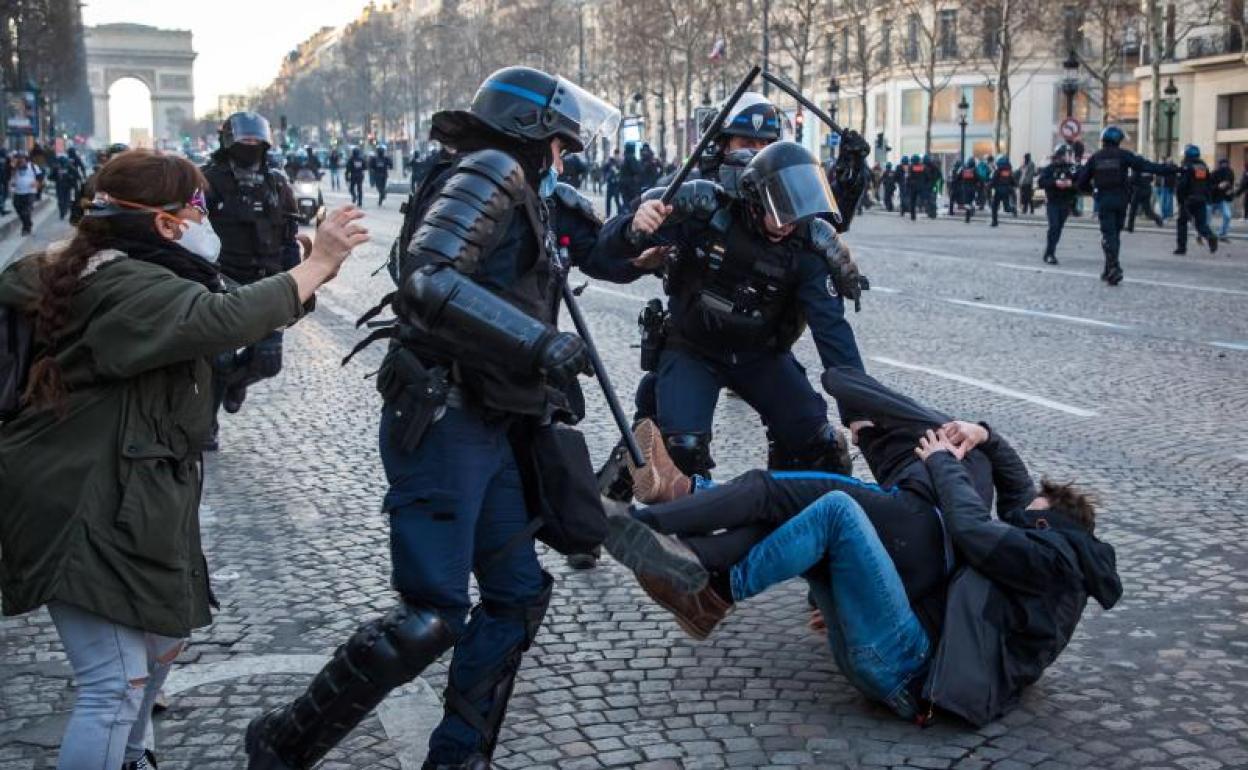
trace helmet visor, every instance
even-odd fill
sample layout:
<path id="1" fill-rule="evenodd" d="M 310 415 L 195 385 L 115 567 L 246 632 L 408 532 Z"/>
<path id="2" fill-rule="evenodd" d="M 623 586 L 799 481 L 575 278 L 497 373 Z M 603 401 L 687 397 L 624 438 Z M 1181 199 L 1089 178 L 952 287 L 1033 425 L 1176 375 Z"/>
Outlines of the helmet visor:
<path id="1" fill-rule="evenodd" d="M 826 177 L 818 165 L 803 164 L 783 168 L 760 180 L 761 198 L 766 212 L 781 227 L 821 214 L 832 214 L 839 217 L 840 213 Z"/>
<path id="2" fill-rule="evenodd" d="M 621 118 L 619 110 L 598 97 L 562 77 L 558 77 L 556 90 L 551 99 L 550 108 L 561 116 L 563 125 L 575 127 L 576 139 L 581 145 L 570 149 L 579 151 L 590 145 L 599 136 L 613 136 L 619 127 Z"/>
<path id="3" fill-rule="evenodd" d="M 229 122 L 234 141 L 238 142 L 249 139 L 271 145 L 271 135 L 269 123 L 265 118 L 255 113 L 238 113 L 230 117 Z"/>

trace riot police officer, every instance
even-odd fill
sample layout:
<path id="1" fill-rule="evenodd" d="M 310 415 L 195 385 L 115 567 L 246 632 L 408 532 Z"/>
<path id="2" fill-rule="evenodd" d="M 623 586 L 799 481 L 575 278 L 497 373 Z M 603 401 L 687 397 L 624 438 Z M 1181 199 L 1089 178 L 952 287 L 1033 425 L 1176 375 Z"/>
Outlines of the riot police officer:
<path id="1" fill-rule="evenodd" d="M 934 218 L 934 211 L 930 211 L 932 204 L 930 200 L 932 193 L 934 169 L 927 158 L 916 155 L 911 159 L 907 184 L 909 200 L 908 204 L 911 221 L 916 220 L 918 208 L 921 206 Z"/>
<path id="2" fill-rule="evenodd" d="M 910 177 L 909 166 L 910 159 L 909 156 L 904 155 L 899 158 L 897 169 L 897 176 L 899 195 L 899 213 L 903 218 L 907 212 L 909 200 Z"/>
<path id="3" fill-rule="evenodd" d="M 49 175 L 55 186 L 59 218 L 64 220 L 71 211 L 74 202 L 80 195 L 83 178 L 80 172 L 80 164 L 76 163 L 67 155 L 58 154 L 51 161 L 49 165 Z"/>
<path id="4" fill-rule="evenodd" d="M 975 211 L 981 185 L 977 170 L 976 158 L 969 156 L 961 166 L 959 174 L 958 195 L 960 204 L 964 210 L 965 223 L 969 223 Z"/>
<path id="5" fill-rule="evenodd" d="M 642 248 L 629 233 L 640 233 L 672 247 L 675 253 L 659 263 L 638 265 L 642 269 L 661 269 L 668 298 L 667 339 L 651 361 L 656 373 L 654 415 L 671 456 L 686 474 L 708 476 L 714 465 L 711 450 L 713 412 L 721 389 L 730 388 L 760 413 L 770 437 L 769 467 L 780 469 L 817 469 L 848 472 L 846 444 L 828 423 L 826 402 L 814 390 L 790 349 L 808 323 L 824 366 L 863 366 L 852 331 L 844 315 L 844 299 L 857 300 L 860 288 L 858 272 L 834 226 L 824 217 L 841 216 L 840 228 L 848 226 L 855 202 L 869 176 L 864 163 L 870 147 L 855 133 L 843 145 L 835 175 L 847 205 L 838 211 L 821 166 L 807 150 L 791 142 L 777 142 L 751 156 L 750 149 L 729 154 L 719 174 L 724 187 L 704 180 L 685 183 L 666 210 L 658 200 L 644 198 L 636 215 L 621 215 L 605 224 L 597 248 L 620 258 L 637 259 Z M 727 174 L 741 153 L 748 159 L 739 174 Z"/>
<path id="6" fill-rule="evenodd" d="M 951 218 L 955 213 L 955 207 L 960 195 L 960 176 L 963 162 L 959 157 L 954 163 L 950 170 L 949 176 L 946 183 L 946 189 L 948 200 L 948 214 Z"/>
<path id="7" fill-rule="evenodd" d="M 991 227 L 998 227 L 998 210 L 1003 206 L 1008 213 L 1016 213 L 1014 202 L 1014 192 L 1017 186 L 1017 181 L 1008 157 L 1002 154 L 997 160 L 996 166 L 990 179 L 991 197 Z"/>
<path id="8" fill-rule="evenodd" d="M 1152 196 L 1152 190 L 1155 180 L 1155 175 L 1149 171 L 1133 171 L 1130 178 L 1131 194 L 1131 201 L 1125 230 L 1130 233 L 1134 233 L 1134 224 L 1137 214 L 1142 211 L 1159 227 L 1164 226 L 1161 218 L 1153 209 L 1151 200 Z"/>
<path id="9" fill-rule="evenodd" d="M 1189 144 L 1185 149 L 1181 169 L 1178 176 L 1176 187 L 1176 195 L 1179 205 L 1179 215 L 1176 228 L 1177 247 L 1173 254 L 1179 255 L 1186 254 L 1186 249 L 1189 220 L 1193 222 L 1198 234 L 1203 237 L 1211 253 L 1216 252 L 1218 247 L 1218 239 L 1209 226 L 1208 207 L 1212 190 L 1210 169 L 1201 157 L 1199 146 Z"/>
<path id="10" fill-rule="evenodd" d="M 1079 168 L 1069 158 L 1068 147 L 1063 143 L 1055 147 L 1049 164 L 1042 169 L 1037 178 L 1037 185 L 1045 191 L 1045 202 L 1048 227 L 1043 261 L 1048 264 L 1059 264 L 1055 252 L 1066 221 L 1073 210 L 1078 191 L 1076 184 Z"/>
<path id="11" fill-rule="evenodd" d="M 1124 278 L 1119 256 L 1121 232 L 1125 224 L 1129 194 L 1128 175 L 1129 170 L 1148 170 L 1158 174 L 1175 174 L 1175 167 L 1155 164 L 1119 146 L 1126 136 L 1118 126 L 1110 125 L 1103 130 L 1101 136 L 1102 148 L 1092 155 L 1080 171 L 1078 187 L 1084 191 L 1094 190 L 1105 261 L 1101 279 L 1111 286 L 1117 286 Z"/>
<path id="12" fill-rule="evenodd" d="M 895 195 L 897 186 L 897 175 L 891 162 L 886 162 L 881 180 L 883 191 L 883 195 L 886 211 L 891 212 L 894 210 L 893 197 Z"/>
<path id="13" fill-rule="evenodd" d="M 296 240 L 298 215 L 296 202 L 287 180 L 278 172 L 267 168 L 266 158 L 270 145 L 270 128 L 267 119 L 255 112 L 237 112 L 225 119 L 219 133 L 220 145 L 203 169 L 210 188 L 206 192 L 209 220 L 222 241 L 218 264 L 227 281 L 235 286 L 249 284 L 293 267 L 300 262 L 301 250 Z M 278 330 L 244 350 L 224 352 L 214 361 L 215 375 L 214 391 L 215 404 L 234 414 L 242 407 L 249 386 L 278 374 L 282 366 L 283 331 Z"/>
<path id="14" fill-rule="evenodd" d="M 369 160 L 369 174 L 373 185 L 378 193 L 378 207 L 384 205 L 389 172 L 393 165 L 392 159 L 386 155 L 388 149 L 383 145 L 379 145 L 375 148 L 373 156 Z"/>
<path id="15" fill-rule="evenodd" d="M 350 155 L 345 164 L 345 174 L 352 201 L 356 206 L 363 207 L 363 185 L 369 163 L 363 156 L 361 148 L 353 147 Z"/>
<path id="16" fill-rule="evenodd" d="M 452 162 L 438 165 L 410 203 L 396 256 L 399 287 L 393 302 L 398 322 L 377 380 L 384 399 L 379 450 L 391 485 L 383 504 L 389 515 L 394 586 L 402 599 L 388 614 L 362 624 L 293 703 L 252 721 L 246 738 L 251 770 L 311 768 L 395 688 L 411 680 L 452 647 L 443 720 L 431 736 L 425 770 L 488 770 L 523 653 L 534 641 L 551 598 L 553 580 L 538 563 L 528 503 L 540 509 L 547 489 L 534 483 L 528 470 L 538 459 L 536 437 L 558 431 L 550 423 L 570 412 L 565 386 L 587 367 L 584 342 L 555 328 L 563 272 L 542 195 L 553 187 L 563 151 L 579 151 L 601 131 L 610 134 L 619 120 L 617 111 L 566 81 L 526 67 L 509 67 L 489 75 L 466 110 L 446 110 L 434 115 L 432 137 L 458 150 Z M 481 602 L 470 610 L 469 580 L 475 570 Z M 586 454 L 581 471 L 593 481 Z"/>

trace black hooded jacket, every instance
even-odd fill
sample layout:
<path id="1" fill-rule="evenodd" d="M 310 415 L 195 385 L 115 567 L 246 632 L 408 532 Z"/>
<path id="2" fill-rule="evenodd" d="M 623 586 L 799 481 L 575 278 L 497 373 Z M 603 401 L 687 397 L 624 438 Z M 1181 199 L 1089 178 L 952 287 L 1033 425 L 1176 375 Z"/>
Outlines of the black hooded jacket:
<path id="1" fill-rule="evenodd" d="M 995 520 L 961 464 L 949 452 L 936 452 L 926 460 L 954 549 L 965 566 L 950 580 L 944 626 L 923 689 L 923 697 L 979 726 L 996 719 L 1016 703 L 1022 689 L 1038 680 L 1069 642 L 1090 595 L 1109 610 L 1123 594 L 1114 549 L 1056 510 L 1025 510 L 1037 494 L 1023 463 L 1005 442 L 992 438 L 979 448 L 991 457 L 999 518 Z"/>

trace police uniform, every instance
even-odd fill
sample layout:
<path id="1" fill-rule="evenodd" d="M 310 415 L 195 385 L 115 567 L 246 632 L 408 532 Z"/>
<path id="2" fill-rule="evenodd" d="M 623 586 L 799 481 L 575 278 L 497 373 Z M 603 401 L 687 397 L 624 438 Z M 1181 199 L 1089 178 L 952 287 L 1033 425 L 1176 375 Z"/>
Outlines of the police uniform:
<path id="1" fill-rule="evenodd" d="M 1037 185 L 1045 191 L 1045 201 L 1047 224 L 1046 246 L 1043 258 L 1047 264 L 1058 264 L 1056 249 L 1066 221 L 1073 209 L 1078 193 L 1076 185 L 1079 167 L 1068 160 L 1064 147 L 1060 153 L 1055 153 L 1050 164 L 1041 169 L 1037 178 Z"/>
<path id="2" fill-rule="evenodd" d="M 1134 232 L 1134 225 L 1137 214 L 1142 210 L 1159 228 L 1163 224 L 1161 219 L 1153 210 L 1151 200 L 1155 175 L 1148 171 L 1132 172 L 1131 179 L 1131 202 L 1126 227 L 1126 232 Z"/>
<path id="3" fill-rule="evenodd" d="M 554 431 L 549 420 L 573 410 L 566 387 L 587 364 L 580 338 L 555 329 L 563 272 L 550 209 L 535 190 L 553 136 L 575 149 L 588 140 L 589 115 L 613 111 L 564 81 L 529 68 L 509 67 L 494 73 L 481 86 L 469 109 L 435 113 L 432 136 L 452 148 L 469 141 L 474 148 L 437 167 L 408 203 L 400 248 L 394 251 L 399 290 L 392 296 L 397 322 L 377 381 L 384 400 L 378 447 L 390 486 L 383 504 L 389 518 L 393 586 L 402 599 L 388 614 L 362 624 L 294 702 L 253 721 L 248 730 L 249 770 L 288 770 L 313 766 L 395 688 L 414 678 L 452 647 L 443 719 L 431 736 L 425 770 L 488 769 L 523 654 L 533 642 L 551 598 L 553 581 L 538 563 L 533 537 L 542 523 L 529 513 L 542 507 L 546 491 L 531 479 L 539 431 Z M 468 580 L 475 573 L 480 602 L 472 606 Z M 583 474 L 593 483 L 586 453 Z"/>
<path id="4" fill-rule="evenodd" d="M 917 216 L 917 210 L 921 205 L 926 211 L 929 207 L 932 190 L 934 169 L 925 159 L 916 157 L 910 162 L 907 186 L 909 198 L 909 210 L 911 221 L 915 220 Z"/>
<path id="5" fill-rule="evenodd" d="M 1131 170 L 1147 170 L 1157 174 L 1174 174 L 1173 168 L 1162 164 L 1156 164 L 1118 146 L 1124 136 L 1116 126 L 1109 126 L 1102 133 L 1103 147 L 1091 156 L 1081 170 L 1078 182 L 1079 189 L 1094 191 L 1105 259 L 1104 267 L 1101 278 L 1112 286 L 1119 284 L 1123 277 L 1119 256 L 1121 231 L 1125 225 L 1130 192 L 1127 173 Z"/>
<path id="6" fill-rule="evenodd" d="M 392 166 L 392 161 L 385 153 L 384 149 L 379 147 L 369 161 L 369 172 L 372 183 L 378 193 L 378 206 L 384 205 L 389 171 Z"/>
<path id="7" fill-rule="evenodd" d="M 892 212 L 894 208 L 893 198 L 896 192 L 897 184 L 897 173 L 893 168 L 892 163 L 887 163 L 881 179 L 885 207 L 888 212 Z"/>
<path id="8" fill-rule="evenodd" d="M 363 158 L 359 148 L 354 148 L 349 158 L 345 161 L 344 168 L 349 191 L 354 205 L 363 207 L 363 184 L 368 168 L 368 162 Z"/>
<path id="9" fill-rule="evenodd" d="M 1198 149 L 1193 146 L 1188 146 L 1176 183 L 1176 195 L 1179 205 L 1179 215 L 1176 227 L 1177 245 L 1175 254 L 1185 254 L 1186 249 L 1189 221 L 1193 222 L 1198 234 L 1204 238 L 1211 252 L 1216 252 L 1218 245 L 1218 239 L 1209 226 L 1208 207 L 1212 191 L 1211 171 L 1200 157 Z"/>
<path id="10" fill-rule="evenodd" d="M 975 211 L 977 194 L 980 184 L 977 172 L 976 162 L 974 158 L 968 158 L 959 171 L 957 192 L 959 201 L 964 210 L 965 222 L 969 223 Z"/>
<path id="11" fill-rule="evenodd" d="M 1014 191 L 1018 184 L 1007 157 L 1001 156 L 990 180 L 990 187 L 992 192 L 991 207 L 991 226 L 998 226 L 998 209 L 1004 207 L 1007 212 L 1014 213 Z"/>
<path id="12" fill-rule="evenodd" d="M 678 254 L 666 267 L 664 281 L 668 299 L 667 338 L 654 364 L 654 406 L 644 403 L 645 389 L 639 390 L 639 413 L 652 410 L 674 461 L 688 474 L 708 475 L 714 464 L 710 451 L 713 412 L 721 390 L 728 387 L 760 413 L 771 440 L 769 466 L 776 468 L 819 468 L 844 471 L 844 449 L 828 422 L 826 401 L 814 390 L 790 348 L 808 325 L 824 366 L 863 366 L 853 333 L 844 315 L 843 294 L 848 293 L 836 260 L 844 253 L 833 225 L 816 217 L 798 225 L 798 230 L 777 244 L 758 232 L 743 201 L 728 198 L 716 184 L 700 181 L 685 184 L 672 202 L 677 211 L 659 231 L 657 242 L 675 246 Z M 642 250 L 628 238 L 633 218 L 626 214 L 606 223 L 596 249 L 627 261 Z"/>

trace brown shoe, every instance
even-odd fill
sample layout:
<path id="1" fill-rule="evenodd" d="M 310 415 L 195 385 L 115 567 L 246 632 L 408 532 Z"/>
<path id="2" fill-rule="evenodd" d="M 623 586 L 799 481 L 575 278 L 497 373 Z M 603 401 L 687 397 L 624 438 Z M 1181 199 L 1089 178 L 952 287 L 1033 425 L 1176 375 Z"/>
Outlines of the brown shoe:
<path id="1" fill-rule="evenodd" d="M 691 637 L 699 641 L 707 639 L 715 627 L 734 609 L 734 605 L 726 601 L 709 585 L 696 593 L 682 593 L 672 583 L 657 575 L 637 574 L 638 583 L 654 601 L 672 613 L 680 627 Z"/>
<path id="2" fill-rule="evenodd" d="M 709 580 L 709 574 L 698 559 L 695 553 L 675 536 L 657 532 L 629 514 L 615 515 L 610 510 L 607 519 L 607 533 L 604 544 L 609 553 L 621 564 L 635 573 L 657 576 L 672 585 L 674 589 L 692 594 L 704 588 Z"/>
<path id="3" fill-rule="evenodd" d="M 641 421 L 633 430 L 646 464 L 638 469 L 630 461 L 629 466 L 633 481 L 633 495 L 636 500 L 648 504 L 667 502 L 688 495 L 692 490 L 691 480 L 675 465 L 666 448 L 665 442 L 657 425 L 653 420 L 647 418 Z"/>

